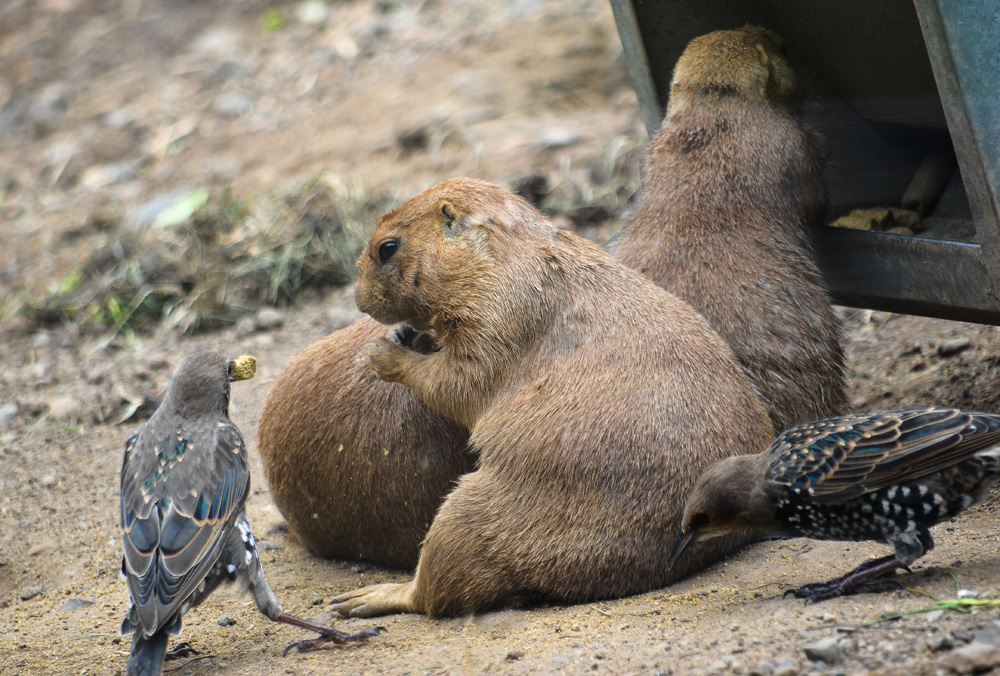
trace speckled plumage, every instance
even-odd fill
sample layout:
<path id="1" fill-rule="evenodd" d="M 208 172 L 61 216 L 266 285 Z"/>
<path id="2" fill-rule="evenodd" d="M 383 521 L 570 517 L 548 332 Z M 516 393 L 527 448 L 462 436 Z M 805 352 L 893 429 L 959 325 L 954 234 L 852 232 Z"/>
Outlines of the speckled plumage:
<path id="1" fill-rule="evenodd" d="M 246 448 L 241 433 L 228 417 L 230 380 L 252 378 L 255 365 L 250 357 L 231 361 L 215 353 L 203 352 L 189 356 L 180 364 L 156 413 L 127 440 L 121 472 L 120 525 L 124 551 L 122 569 L 130 592 L 130 607 L 121 627 L 122 634 L 134 636 L 127 668 L 127 675 L 160 674 L 166 654 L 167 636 L 180 633 L 184 613 L 201 603 L 222 581 L 237 582 L 243 591 L 249 591 L 259 610 L 271 619 L 316 631 L 329 640 L 363 640 L 379 632 L 377 628 L 349 636 L 286 614 L 265 580 L 244 507 L 249 492 L 250 478 Z M 316 647 L 304 641 L 304 648 Z"/>
<path id="2" fill-rule="evenodd" d="M 896 553 L 869 563 L 836 580 L 791 591 L 797 596 L 815 601 L 855 591 L 867 581 L 911 564 L 934 546 L 928 528 L 963 511 L 981 498 L 1000 474 L 1000 415 L 962 412 L 952 409 L 925 408 L 867 414 L 854 414 L 801 425 L 784 432 L 763 454 L 731 458 L 714 465 L 701 477 L 687 499 L 682 526 L 671 561 L 677 558 L 688 542 L 734 530 L 753 529 L 791 537 L 802 536 L 828 540 L 875 540 L 891 545 Z"/>

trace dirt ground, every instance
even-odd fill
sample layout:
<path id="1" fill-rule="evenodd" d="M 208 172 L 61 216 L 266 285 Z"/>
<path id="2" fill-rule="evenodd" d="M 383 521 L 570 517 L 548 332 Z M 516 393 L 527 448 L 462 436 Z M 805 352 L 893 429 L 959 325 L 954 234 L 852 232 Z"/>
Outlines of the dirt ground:
<path id="1" fill-rule="evenodd" d="M 107 218 L 128 218 L 157 196 L 198 185 L 256 196 L 323 169 L 346 182 L 394 190 L 402 199 L 449 175 L 468 175 L 510 184 L 532 174 L 590 189 L 595 165 L 645 139 L 608 4 L 602 0 L 455 0 L 270 3 L 259 0 L 4 0 L 0 10 L 0 290 L 41 289 L 107 240 Z M 762 542 L 668 589 L 608 602 L 492 612 L 448 621 L 408 615 L 380 619 L 388 633 L 364 645 L 280 657 L 283 647 L 303 633 L 267 622 L 247 599 L 223 590 L 187 617 L 183 637 L 203 654 L 167 664 L 168 674 L 527 673 L 696 674 L 933 674 L 968 668 L 964 644 L 998 617 L 997 607 L 915 614 L 871 625 L 885 613 L 915 611 L 956 596 L 956 582 L 982 599 L 1000 599 L 1000 509 L 995 495 L 934 533 L 938 546 L 901 579 L 908 590 L 808 604 L 781 597 L 786 588 L 839 575 L 884 547 L 799 540 Z M 138 421 L 115 424 L 127 402 L 161 394 L 181 356 L 202 348 L 258 356 L 258 377 L 234 386 L 232 416 L 250 442 L 254 489 L 247 506 L 271 584 L 288 611 L 357 631 L 374 621 L 332 619 L 324 610 L 332 596 L 364 584 L 408 579 L 406 574 L 361 563 L 321 560 L 297 545 L 270 499 L 254 443 L 259 409 L 275 377 L 295 352 L 358 317 L 349 288 L 311 295 L 266 322 L 199 335 L 137 335 L 133 341 L 107 340 L 71 326 L 40 329 L 13 315 L 0 318 L 0 674 L 121 674 L 129 643 L 116 635 L 126 602 L 117 534 L 117 483 L 122 447 Z M 1000 410 L 1000 330 L 992 327 L 844 308 L 853 406 L 864 411 L 933 403 L 987 411 Z M 288 18 L 276 26 L 276 8 Z"/>

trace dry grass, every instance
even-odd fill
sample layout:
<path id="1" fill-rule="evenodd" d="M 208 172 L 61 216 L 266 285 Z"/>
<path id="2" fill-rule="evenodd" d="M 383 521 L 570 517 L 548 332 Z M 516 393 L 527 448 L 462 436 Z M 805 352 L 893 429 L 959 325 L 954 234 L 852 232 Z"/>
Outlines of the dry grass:
<path id="1" fill-rule="evenodd" d="M 86 263 L 51 284 L 42 297 L 32 297 L 23 289 L 4 309 L 3 315 L 18 314 L 36 325 L 74 324 L 85 330 L 130 338 L 136 332 L 210 330 L 234 323 L 265 305 L 288 305 L 305 290 L 341 285 L 353 280 L 356 258 L 379 217 L 398 202 L 394 195 L 347 186 L 335 176 L 323 174 L 293 183 L 251 204 L 225 190 L 210 196 L 203 188 L 181 198 L 151 222 L 140 227 L 122 220 L 109 225 L 106 245 L 95 251 Z M 539 183 L 518 190 L 551 216 L 560 216 L 570 225 L 599 241 L 605 240 L 638 193 L 645 136 L 634 134 L 611 138 L 597 162 L 588 168 L 563 167 Z"/>
<path id="2" fill-rule="evenodd" d="M 377 218 L 395 203 L 392 197 L 346 186 L 333 176 L 321 175 L 294 183 L 250 206 L 227 191 L 210 198 L 207 204 L 177 225 L 160 226 L 155 223 L 138 229 L 119 224 L 112 228 L 106 247 L 94 253 L 86 264 L 68 273 L 41 299 L 20 298 L 19 311 L 31 320 L 45 324 L 69 322 L 114 333 L 174 329 L 189 332 L 231 324 L 261 306 L 291 303 L 304 289 L 340 285 L 352 280 L 355 260 Z"/>
<path id="3" fill-rule="evenodd" d="M 562 173 L 565 178 L 557 183 L 542 202 L 542 207 L 552 213 L 565 214 L 576 226 L 585 226 L 617 218 L 632 204 L 640 189 L 642 164 L 647 140 L 644 133 L 637 129 L 633 134 L 615 136 L 608 141 L 597 163 L 590 167 L 582 177 L 574 178 L 573 172 L 567 170 Z"/>

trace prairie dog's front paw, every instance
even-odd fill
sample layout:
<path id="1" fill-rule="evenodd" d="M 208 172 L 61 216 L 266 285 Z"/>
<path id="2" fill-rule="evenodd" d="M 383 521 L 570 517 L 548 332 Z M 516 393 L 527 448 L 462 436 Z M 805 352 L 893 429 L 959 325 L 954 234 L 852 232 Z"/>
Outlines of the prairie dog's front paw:
<path id="1" fill-rule="evenodd" d="M 383 337 L 365 346 L 364 351 L 370 368 L 372 368 L 379 379 L 391 382 L 398 382 L 403 374 L 408 360 L 414 352 L 403 347 L 393 340 Z"/>
<path id="2" fill-rule="evenodd" d="M 429 354 L 440 349 L 436 343 L 432 334 L 428 332 L 418 330 L 413 327 L 406 324 L 400 324 L 393 329 L 392 333 L 392 337 L 395 342 L 404 347 L 422 354 Z"/>

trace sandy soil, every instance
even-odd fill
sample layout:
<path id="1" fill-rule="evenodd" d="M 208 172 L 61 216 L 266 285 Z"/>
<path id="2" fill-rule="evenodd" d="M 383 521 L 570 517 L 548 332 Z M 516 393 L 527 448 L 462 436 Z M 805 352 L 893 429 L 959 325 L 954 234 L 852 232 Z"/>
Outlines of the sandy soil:
<path id="1" fill-rule="evenodd" d="M 22 284 L 38 289 L 107 240 L 101 214 L 127 215 L 148 199 L 181 186 L 231 186 L 242 195 L 267 193 L 296 176 L 323 169 L 368 186 L 391 187 L 403 198 L 446 176 L 464 174 L 504 182 L 535 174 L 588 186 L 592 168 L 612 149 L 644 138 L 606 3 L 557 0 L 400 2 L 365 0 L 332 4 L 326 21 L 309 25 L 296 18 L 297 5 L 249 1 L 168 3 L 151 0 L 11 0 L 0 6 L 0 284 L 6 295 Z M 1000 524 L 996 496 L 935 532 L 937 548 L 900 579 L 909 590 L 806 605 L 781 596 L 785 588 L 838 575 L 884 547 L 796 540 L 762 542 L 671 588 L 610 602 L 493 612 L 449 621 L 398 615 L 378 621 L 389 632 L 367 644 L 281 658 L 282 648 L 302 632 L 268 623 L 247 599 L 223 590 L 187 617 L 184 638 L 203 654 L 166 665 L 170 674 L 347 673 L 936 674 L 960 666 L 960 647 L 997 616 L 997 610 L 913 614 L 892 622 L 869 624 L 888 612 L 917 610 L 934 604 L 925 594 L 954 599 L 956 582 L 984 598 L 1000 598 Z M 198 349 L 255 354 L 261 365 L 256 379 L 234 386 L 232 415 L 251 443 L 254 490 L 247 506 L 271 584 L 289 611 L 357 630 L 374 622 L 333 620 L 324 610 L 332 595 L 367 583 L 406 580 L 406 572 L 315 558 L 294 541 L 270 499 L 253 442 L 260 407 L 277 373 L 298 350 L 357 317 L 348 289 L 313 296 L 282 312 L 283 325 L 247 334 L 234 328 L 203 336 L 151 335 L 109 342 L 70 326 L 38 330 L 15 317 L 3 317 L 0 366 L 0 672 L 7 674 L 120 674 L 129 643 L 116 635 L 127 595 L 118 574 L 117 483 L 122 446 L 138 421 L 114 423 L 128 402 L 161 393 L 180 357 Z M 854 407 L 876 409 L 933 403 L 1000 411 L 1000 331 L 992 327 L 845 309 Z M 288 24 L 273 33 L 260 29 L 258 18 L 274 6 L 288 11 Z M 805 648 L 830 636 L 840 638 L 826 665 Z M 398 140 L 416 130 L 428 140 L 414 151 Z M 942 356 L 941 344 L 967 338 L 967 348 Z"/>

